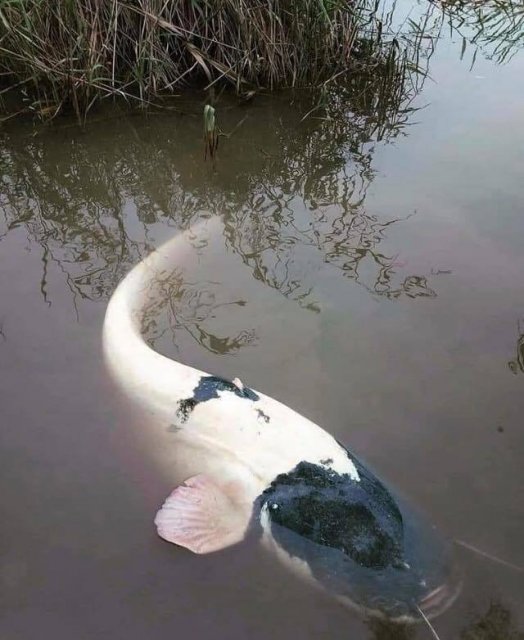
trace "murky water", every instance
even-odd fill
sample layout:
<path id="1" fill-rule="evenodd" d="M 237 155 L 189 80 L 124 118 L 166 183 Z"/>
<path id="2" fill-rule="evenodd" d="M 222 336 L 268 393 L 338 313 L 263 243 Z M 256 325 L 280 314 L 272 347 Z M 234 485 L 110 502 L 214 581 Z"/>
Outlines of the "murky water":
<path id="1" fill-rule="evenodd" d="M 381 115 L 362 99 L 353 118 L 327 120 L 321 109 L 302 119 L 313 105 L 305 96 L 260 97 L 240 107 L 222 98 L 217 107 L 222 136 L 216 166 L 203 162 L 200 105 L 182 102 L 183 112 L 127 116 L 117 111 L 95 114 L 84 131 L 64 120 L 42 130 L 24 122 L 1 132 L 0 292 L 1 462 L 3 497 L 0 636 L 1 640 L 124 638 L 377 638 L 429 637 L 426 627 L 403 630 L 369 623 L 299 581 L 259 548 L 248 545 L 201 558 L 158 541 L 151 517 L 171 488 L 143 448 L 129 413 L 110 385 L 101 357 L 101 328 L 107 300 L 124 273 L 154 246 L 203 217 L 220 214 L 223 233 L 195 245 L 195 258 L 183 264 L 168 301 L 153 313 L 148 336 L 158 350 L 210 372 L 239 378 L 317 421 L 355 451 L 451 536 L 518 565 L 524 565 L 523 437 L 524 381 L 524 122 L 524 55 L 519 52 L 503 67 L 479 53 L 472 69 L 469 47 L 461 61 L 462 39 L 456 34 L 440 41 L 429 62 L 431 78 L 394 110 Z M 461 549 L 466 579 L 461 599 L 435 623 L 441 638 L 517 638 L 524 627 L 524 582 L 522 574 Z"/>

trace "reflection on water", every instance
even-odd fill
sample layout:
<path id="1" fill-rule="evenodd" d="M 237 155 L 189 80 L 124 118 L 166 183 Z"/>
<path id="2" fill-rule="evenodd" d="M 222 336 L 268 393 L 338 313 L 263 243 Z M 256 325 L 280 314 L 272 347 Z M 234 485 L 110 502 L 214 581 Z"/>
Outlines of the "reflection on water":
<path id="1" fill-rule="evenodd" d="M 259 196 L 261 207 L 255 210 L 261 215 L 253 216 L 250 209 L 233 216 L 227 225 L 227 235 L 230 245 L 252 269 L 255 277 L 287 297 L 297 301 L 303 308 L 318 312 L 313 289 L 302 275 L 306 272 L 305 264 L 300 258 L 300 251 L 309 248 L 319 253 L 322 261 L 336 268 L 344 276 L 362 285 L 372 293 L 389 298 L 410 297 L 433 297 L 437 294 L 429 287 L 426 275 L 405 275 L 397 265 L 397 256 L 380 252 L 380 242 L 384 239 L 389 226 L 402 221 L 396 218 L 385 222 L 366 212 L 364 205 L 367 182 L 358 191 L 350 176 L 340 182 L 338 195 L 315 200 L 316 205 L 309 208 L 307 218 L 301 217 L 285 203 L 286 195 L 276 188 L 269 194 Z M 309 194 L 302 192 L 307 204 Z"/>
<path id="2" fill-rule="evenodd" d="M 366 193 L 374 177 L 373 156 L 377 144 L 389 144 L 403 133 L 413 112 L 412 101 L 421 88 L 423 75 L 411 69 L 430 57 L 434 40 L 407 32 L 400 35 L 388 58 L 378 62 L 372 73 L 355 74 L 347 84 L 325 86 L 320 96 L 298 95 L 271 101 L 262 113 L 255 103 L 241 127 L 228 141 L 216 174 L 206 169 L 194 151 L 201 132 L 196 119 L 153 115 L 146 131 L 128 119 L 93 125 L 87 132 L 99 139 L 110 133 L 111 144 L 92 144 L 90 137 L 75 129 L 51 130 L 35 137 L 22 129 L 4 134 L 0 149 L 2 184 L 0 204 L 5 220 L 5 234 L 24 228 L 29 244 L 39 246 L 42 266 L 40 289 L 45 302 L 51 303 L 47 275 L 52 267 L 61 273 L 74 299 L 106 300 L 124 273 L 154 246 L 150 234 L 156 223 L 171 223 L 174 228 L 187 227 L 204 212 L 222 212 L 227 226 L 226 244 L 251 269 L 255 278 L 311 311 L 319 311 L 313 284 L 307 276 L 307 264 L 314 252 L 317 261 L 331 265 L 344 277 L 359 283 L 375 295 L 393 298 L 435 297 L 426 273 L 407 273 L 395 254 L 387 255 L 379 248 L 390 226 L 403 224 L 398 215 L 382 220 L 365 208 Z M 226 124 L 228 116 L 240 118 L 226 103 L 217 108 Z M 235 348 L 248 337 L 240 336 L 219 348 Z M 227 168 L 227 158 L 245 158 Z M 184 295 L 196 305 L 198 300 L 186 291 Z M 211 345 L 211 336 L 201 336 L 204 343 Z M 174 128 L 174 137 L 165 135 Z"/>
<path id="3" fill-rule="evenodd" d="M 0 201 L 7 233 L 24 228 L 29 244 L 39 246 L 42 265 L 40 288 L 45 301 L 51 303 L 47 285 L 49 268 L 55 267 L 61 273 L 76 302 L 77 297 L 93 300 L 107 299 L 125 272 L 153 247 L 149 230 L 158 222 L 173 224 L 174 229 L 188 226 L 205 211 L 224 211 L 227 245 L 252 269 L 254 277 L 310 310 L 317 310 L 313 287 L 307 278 L 307 264 L 313 250 L 323 262 L 332 265 L 345 277 L 361 284 L 374 294 L 391 298 L 435 295 L 425 274 L 405 273 L 395 255 L 386 255 L 379 249 L 390 225 L 403 224 L 401 219 L 380 220 L 365 208 L 366 191 L 374 176 L 372 168 L 373 141 L 361 120 L 343 120 L 335 127 L 328 121 L 309 122 L 301 126 L 292 108 L 283 113 L 270 111 L 262 127 L 249 130 L 249 142 L 265 152 L 268 134 L 280 155 L 255 154 L 254 162 L 236 178 L 235 187 L 212 175 L 199 180 L 194 177 L 203 170 L 181 163 L 177 151 L 165 137 L 162 126 L 149 132 L 148 151 L 154 149 L 155 159 L 144 153 L 143 142 L 131 136 L 125 124 L 116 129 L 111 148 L 101 151 L 80 135 L 66 136 L 60 145 L 50 146 L 47 136 L 34 139 L 6 134 L 1 151 L 3 174 Z M 230 141 L 230 154 L 244 154 L 243 141 Z M 137 185 L 144 185 L 143 192 L 137 193 Z"/>
<path id="4" fill-rule="evenodd" d="M 141 257 L 144 247 L 130 238 L 123 212 L 126 195 L 122 190 L 123 185 L 118 176 L 119 168 L 115 157 L 105 157 L 107 163 L 98 163 L 92 149 L 75 138 L 64 141 L 63 145 L 49 145 L 48 138 L 39 139 L 16 135 L 5 135 L 0 150 L 0 159 L 2 192 L 0 196 L 0 203 L 6 226 L 2 239 L 21 227 L 26 231 L 28 246 L 37 245 L 40 249 L 42 268 L 40 288 L 44 300 L 50 304 L 47 285 L 49 269 L 54 265 L 60 271 L 76 302 L 77 297 L 91 299 L 106 299 L 129 267 Z"/>
<path id="5" fill-rule="evenodd" d="M 516 357 L 508 362 L 508 366 L 513 374 L 524 373 L 524 324 L 519 319 L 518 326 L 518 336 L 516 346 Z"/>
<path id="6" fill-rule="evenodd" d="M 249 167 L 238 176 L 235 185 L 219 183 L 220 176 L 207 176 L 207 180 L 195 180 L 195 173 L 204 171 L 194 166 L 185 167 L 160 127 L 149 132 L 148 150 L 154 149 L 155 158 L 144 154 L 143 141 L 132 138 L 126 125 L 117 126 L 112 147 L 101 152 L 79 135 L 66 136 L 61 145 L 50 146 L 47 136 L 34 139 L 6 134 L 1 151 L 3 174 L 0 201 L 7 233 L 23 226 L 30 243 L 40 246 L 42 269 L 40 288 L 45 301 L 51 302 L 47 288 L 48 270 L 54 265 L 61 273 L 74 298 L 107 299 L 124 273 L 153 247 L 148 238 L 150 227 L 167 219 L 177 228 L 189 226 L 204 211 L 223 211 L 227 224 L 227 243 L 253 271 L 254 276 L 307 308 L 316 309 L 311 284 L 305 280 L 301 252 L 309 248 L 320 254 L 322 260 L 379 296 L 434 296 L 425 274 L 405 274 L 396 264 L 397 256 L 382 253 L 379 246 L 391 224 L 403 224 L 399 219 L 380 220 L 365 208 L 366 190 L 373 179 L 372 160 L 374 142 L 364 122 L 343 119 L 336 127 L 328 121 L 309 121 L 303 126 L 291 108 L 283 114 L 273 111 L 258 130 L 250 124 L 249 142 L 260 150 Z M 228 153 L 245 154 L 244 146 L 231 139 Z M 278 154 L 266 155 L 268 134 Z M 145 185 L 143 193 L 137 193 L 137 184 Z"/>
<path id="7" fill-rule="evenodd" d="M 206 281 L 188 282 L 180 269 L 170 273 L 158 275 L 151 284 L 150 302 L 144 313 L 142 323 L 142 334 L 146 336 L 151 347 L 166 335 L 175 341 L 183 330 L 209 352 L 222 355 L 235 352 L 241 348 L 256 343 L 257 338 L 255 330 L 242 330 L 232 336 L 221 337 L 207 328 L 206 323 L 213 319 L 220 310 L 233 307 L 244 307 L 247 301 L 240 299 L 232 300 L 220 298 L 227 295 L 217 282 Z"/>
<path id="8" fill-rule="evenodd" d="M 478 0 L 471 2 L 464 0 L 443 0 L 442 4 L 448 16 L 450 27 L 463 36 L 463 44 L 462 55 L 464 55 L 468 43 L 480 49 L 484 55 L 499 63 L 508 62 L 524 45 L 524 7 L 522 3 L 511 0 Z M 473 64 L 477 54 L 473 53 Z"/>

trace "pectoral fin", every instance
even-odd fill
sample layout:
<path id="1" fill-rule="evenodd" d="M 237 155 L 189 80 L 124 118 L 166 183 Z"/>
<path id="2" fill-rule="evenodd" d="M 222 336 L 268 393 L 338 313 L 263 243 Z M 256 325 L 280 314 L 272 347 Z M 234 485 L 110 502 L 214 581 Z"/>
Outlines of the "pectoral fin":
<path id="1" fill-rule="evenodd" d="M 167 541 L 184 547 L 195 553 L 204 554 L 222 549 L 240 542 L 244 537 L 248 526 L 250 514 L 232 499 L 231 495 L 207 475 L 198 475 L 188 479 L 170 494 L 156 515 L 155 522 L 159 536 Z"/>

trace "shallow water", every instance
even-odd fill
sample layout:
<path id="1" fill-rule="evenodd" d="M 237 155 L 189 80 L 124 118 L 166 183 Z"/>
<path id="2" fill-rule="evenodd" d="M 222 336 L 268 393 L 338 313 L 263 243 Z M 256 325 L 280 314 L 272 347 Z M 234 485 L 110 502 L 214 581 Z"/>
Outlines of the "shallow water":
<path id="1" fill-rule="evenodd" d="M 215 374 L 235 377 L 301 411 L 349 446 L 451 536 L 516 564 L 524 565 L 523 437 L 524 381 L 524 155 L 524 54 L 519 52 L 503 67 L 479 54 L 471 71 L 469 48 L 461 62 L 461 37 L 443 38 L 429 62 L 431 75 L 411 106 L 426 107 L 410 114 L 408 122 L 371 133 L 370 116 L 327 122 L 316 112 L 302 121 L 311 104 L 301 95 L 262 96 L 240 107 L 223 97 L 217 109 L 223 136 L 215 166 L 203 162 L 200 105 L 182 102 L 183 112 L 126 116 L 117 111 L 95 113 L 84 131 L 66 120 L 44 129 L 21 123 L 1 132 L 0 300 L 1 460 L 3 499 L 0 639 L 42 638 L 229 638 L 384 638 L 431 637 L 424 627 L 403 630 L 369 623 L 298 580 L 258 548 L 248 545 L 201 558 L 158 541 L 151 523 L 154 512 L 172 488 L 143 449 L 129 411 L 112 388 L 101 360 L 101 328 L 107 300 L 124 273 L 154 246 L 202 217 L 221 215 L 223 233 L 195 245 L 195 258 L 183 265 L 169 307 L 158 309 L 148 335 L 158 350 Z M 435 623 L 441 638 L 514 638 L 524 626 L 524 578 L 520 573 L 460 549 L 466 580 L 460 600 Z M 473 626 L 482 617 L 496 636 Z"/>

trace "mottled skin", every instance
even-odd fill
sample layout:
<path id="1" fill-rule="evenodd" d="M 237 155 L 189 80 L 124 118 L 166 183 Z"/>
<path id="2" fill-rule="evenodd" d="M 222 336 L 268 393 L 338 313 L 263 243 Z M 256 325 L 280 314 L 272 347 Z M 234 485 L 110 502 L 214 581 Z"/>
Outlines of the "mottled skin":
<path id="1" fill-rule="evenodd" d="M 292 472 L 278 476 L 257 500 L 256 511 L 266 513 L 266 526 L 274 541 L 289 558 L 299 559 L 303 571 L 306 566 L 314 580 L 336 595 L 369 613 L 407 621 L 419 617 L 417 606 L 421 605 L 429 617 L 434 617 L 456 596 L 459 587 L 452 556 L 452 547 L 431 527 L 406 504 L 394 498 L 390 492 L 365 466 L 352 456 L 360 477 L 359 483 L 349 477 L 306 462 L 300 463 Z M 424 603 L 424 598 L 443 586 L 438 597 Z"/>

